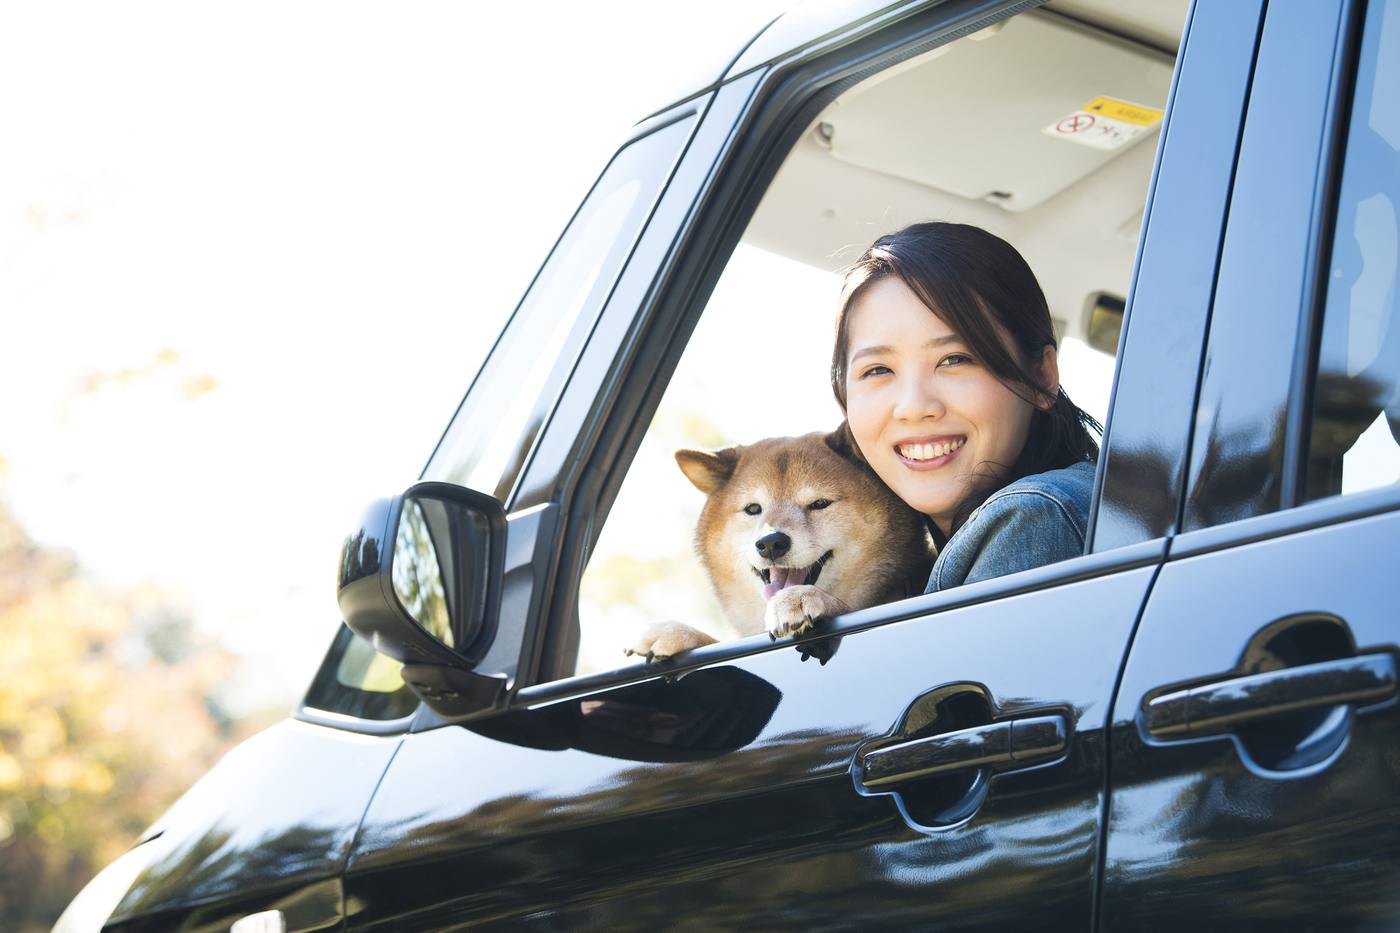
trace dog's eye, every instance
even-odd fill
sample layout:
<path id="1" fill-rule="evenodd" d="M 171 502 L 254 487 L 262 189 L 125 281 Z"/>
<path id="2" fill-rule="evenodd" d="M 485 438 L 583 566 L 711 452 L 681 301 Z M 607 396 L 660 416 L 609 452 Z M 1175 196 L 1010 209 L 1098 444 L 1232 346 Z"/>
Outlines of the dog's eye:
<path id="1" fill-rule="evenodd" d="M 833 503 L 829 500 L 824 498 L 820 498 L 809 504 L 809 509 L 816 510 L 825 509 Z"/>
<path id="2" fill-rule="evenodd" d="M 756 503 L 750 503 L 744 507 L 743 511 L 747 514 L 752 516 L 760 514 L 762 510 L 761 506 Z"/>

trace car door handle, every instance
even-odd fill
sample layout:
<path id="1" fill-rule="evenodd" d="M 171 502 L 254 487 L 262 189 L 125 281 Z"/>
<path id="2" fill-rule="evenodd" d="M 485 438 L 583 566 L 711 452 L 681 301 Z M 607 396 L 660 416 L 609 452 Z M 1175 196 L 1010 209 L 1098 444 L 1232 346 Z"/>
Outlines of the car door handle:
<path id="1" fill-rule="evenodd" d="M 1064 753 L 1068 740 L 1068 727 L 1063 715 L 1044 715 L 988 724 L 885 746 L 859 755 L 857 762 L 860 783 L 870 789 L 877 789 L 953 771 L 1006 763 L 1029 764 Z"/>
<path id="2" fill-rule="evenodd" d="M 1143 703 L 1147 733 L 1156 738 L 1171 739 L 1219 733 L 1269 716 L 1320 707 L 1379 702 L 1397 694 L 1396 658 L 1386 652 L 1293 667 L 1266 673 L 1231 678 L 1153 697 Z"/>

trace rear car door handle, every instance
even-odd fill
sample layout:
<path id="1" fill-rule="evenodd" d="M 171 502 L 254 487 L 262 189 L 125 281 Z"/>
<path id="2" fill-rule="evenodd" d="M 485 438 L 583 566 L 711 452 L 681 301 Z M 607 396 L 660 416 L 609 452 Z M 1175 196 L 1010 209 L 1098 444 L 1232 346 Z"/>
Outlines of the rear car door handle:
<path id="1" fill-rule="evenodd" d="M 877 790 L 919 779 L 960 770 L 1009 763 L 1027 765 L 1063 754 L 1068 742 L 1068 726 L 1063 715 L 1045 715 L 988 724 L 945 733 L 886 746 L 858 755 L 856 762 L 859 781 L 866 789 Z"/>
<path id="2" fill-rule="evenodd" d="M 1142 704 L 1147 732 L 1154 738 L 1171 739 L 1218 734 L 1266 717 L 1318 707 L 1374 703 L 1396 696 L 1397 674 L 1395 658 L 1387 653 L 1377 653 L 1283 669 L 1266 673 L 1231 678 L 1149 698 Z"/>

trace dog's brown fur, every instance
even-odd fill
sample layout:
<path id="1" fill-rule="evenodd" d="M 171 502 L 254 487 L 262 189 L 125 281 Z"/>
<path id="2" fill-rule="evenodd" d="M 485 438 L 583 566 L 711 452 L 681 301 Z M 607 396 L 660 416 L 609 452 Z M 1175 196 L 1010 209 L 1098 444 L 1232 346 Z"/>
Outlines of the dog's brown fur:
<path id="1" fill-rule="evenodd" d="M 696 547 L 730 625 L 743 636 L 766 631 L 773 637 L 804 632 L 815 620 L 921 593 L 934 556 L 923 517 L 900 500 L 865 466 L 844 423 L 837 431 L 766 440 L 714 452 L 679 450 L 675 456 L 682 471 L 707 497 L 697 525 Z M 679 622 L 653 624 L 627 652 L 658 660 L 716 640 Z M 766 599 L 760 572 L 781 568 L 807 568 L 820 562 L 816 585 L 789 584 Z M 791 541 L 789 552 L 772 560 L 759 553 L 755 542 L 773 532 L 783 532 Z M 746 515 L 745 506 L 759 505 L 759 515 Z M 813 510 L 812 503 L 826 499 L 831 505 Z"/>

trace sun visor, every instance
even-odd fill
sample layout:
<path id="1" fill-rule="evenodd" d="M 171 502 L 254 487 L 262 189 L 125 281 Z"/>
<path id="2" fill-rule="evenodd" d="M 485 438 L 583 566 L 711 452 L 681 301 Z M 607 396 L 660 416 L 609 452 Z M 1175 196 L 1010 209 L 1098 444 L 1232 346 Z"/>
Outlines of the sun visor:
<path id="1" fill-rule="evenodd" d="M 1172 60 L 1163 54 L 1046 12 L 1022 15 L 913 60 L 853 90 L 823 115 L 813 133 L 834 159 L 1017 212 L 1033 208 L 1133 147 L 1152 144 L 1158 135 L 1172 76 Z"/>

